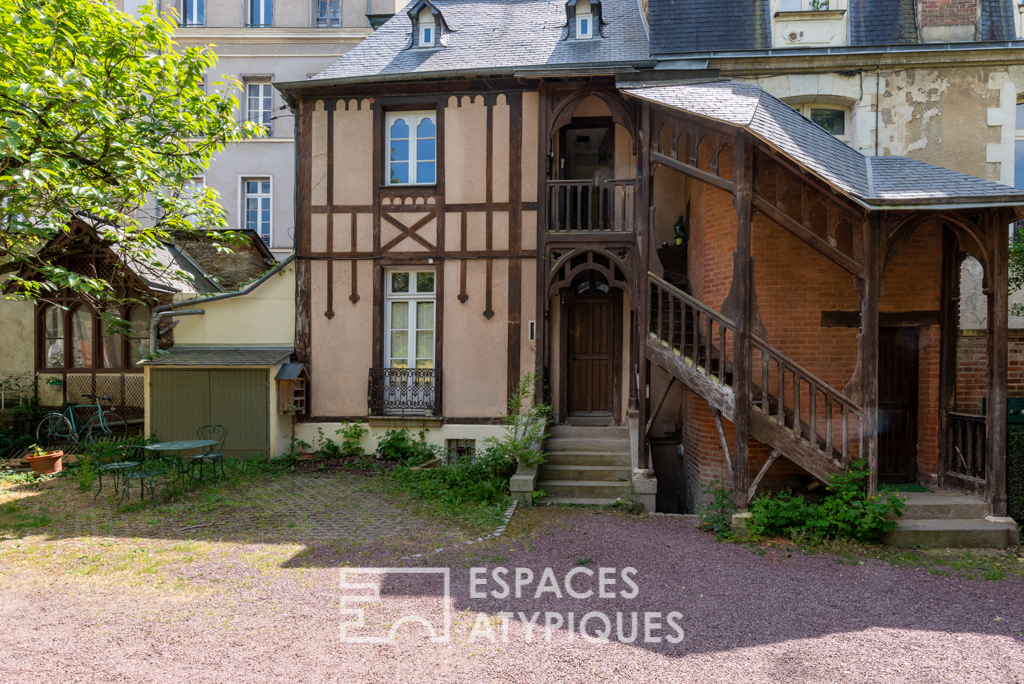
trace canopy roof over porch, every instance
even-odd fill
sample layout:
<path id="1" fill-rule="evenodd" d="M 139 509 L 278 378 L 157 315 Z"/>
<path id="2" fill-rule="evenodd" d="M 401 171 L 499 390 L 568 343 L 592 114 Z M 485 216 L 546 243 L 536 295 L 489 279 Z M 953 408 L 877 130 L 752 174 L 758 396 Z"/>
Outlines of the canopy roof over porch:
<path id="1" fill-rule="evenodd" d="M 620 90 L 630 96 L 748 131 L 782 155 L 809 171 L 834 189 L 869 210 L 924 208 L 936 209 L 940 206 L 974 207 L 1024 204 L 1024 191 L 910 158 L 897 156 L 865 156 L 850 147 L 788 105 L 757 86 L 728 80 L 704 80 L 673 83 L 622 85 Z"/>

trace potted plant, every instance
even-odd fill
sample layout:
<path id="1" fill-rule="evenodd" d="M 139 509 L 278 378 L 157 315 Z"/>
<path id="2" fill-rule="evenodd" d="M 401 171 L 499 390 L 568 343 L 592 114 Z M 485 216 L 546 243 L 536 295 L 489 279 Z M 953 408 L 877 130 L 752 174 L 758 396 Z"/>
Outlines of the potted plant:
<path id="1" fill-rule="evenodd" d="M 48 452 L 38 445 L 32 445 L 33 455 L 27 456 L 25 460 L 29 462 L 34 472 L 41 474 L 53 474 L 62 470 L 62 459 L 64 452 L 60 450 Z"/>
<path id="2" fill-rule="evenodd" d="M 316 455 L 311 444 L 299 439 L 295 439 L 293 442 L 293 450 L 298 453 L 299 460 L 313 460 Z"/>

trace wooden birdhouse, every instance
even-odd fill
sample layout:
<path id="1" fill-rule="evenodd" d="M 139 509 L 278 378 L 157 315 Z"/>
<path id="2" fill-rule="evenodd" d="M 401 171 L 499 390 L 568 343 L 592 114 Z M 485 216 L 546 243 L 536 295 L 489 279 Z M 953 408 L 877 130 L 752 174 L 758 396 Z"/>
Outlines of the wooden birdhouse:
<path id="1" fill-rule="evenodd" d="M 309 378 L 308 372 L 303 363 L 284 363 L 281 367 L 276 376 L 278 395 L 279 413 L 286 414 L 300 415 L 306 413 Z"/>

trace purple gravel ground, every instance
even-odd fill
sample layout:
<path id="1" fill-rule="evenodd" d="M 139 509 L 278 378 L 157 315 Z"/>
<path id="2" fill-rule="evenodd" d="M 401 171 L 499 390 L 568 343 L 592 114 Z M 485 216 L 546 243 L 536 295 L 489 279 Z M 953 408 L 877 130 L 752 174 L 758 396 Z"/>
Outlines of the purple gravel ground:
<path id="1" fill-rule="evenodd" d="M 50 589 L 24 582 L 0 588 L 0 680 L 7 682 L 843 682 L 1024 682 L 1024 587 L 1017 577 L 997 582 L 938 576 L 872 561 L 845 565 L 829 554 L 787 556 L 780 548 L 761 557 L 742 545 L 718 543 L 687 519 L 630 517 L 587 510 L 520 513 L 533 525 L 509 525 L 510 536 L 401 562 L 422 567 L 451 567 L 452 624 L 448 643 L 432 643 L 421 626 L 408 624 L 387 644 L 340 642 L 340 566 L 364 564 L 366 556 L 338 556 L 330 546 L 319 546 L 268 571 L 245 560 L 255 547 L 236 547 L 174 571 L 200 591 L 190 593 L 68 583 Z M 346 634 L 385 634 L 387 625 L 404 615 L 418 615 L 442 624 L 440 575 L 393 575 L 385 578 L 379 603 L 362 603 L 367 624 Z M 636 567 L 637 598 L 575 599 L 565 595 L 564 577 L 580 560 L 593 558 L 592 569 Z M 489 567 L 530 568 L 536 576 L 521 598 L 471 598 L 469 564 Z M 544 612 L 573 613 L 575 622 L 592 610 L 611 616 L 613 632 L 608 642 L 592 643 L 562 627 L 545 639 Z M 677 610 L 686 637 L 679 643 L 643 643 L 643 612 L 662 612 L 662 636 L 676 633 L 664 627 L 665 614 Z M 542 613 L 529 641 L 519 616 L 509 621 L 506 644 L 497 612 Z M 616 637 L 614 615 L 625 612 L 625 636 L 629 637 L 631 612 L 640 612 L 640 639 L 627 645 Z M 533 595 L 546 566 L 556 575 L 563 597 Z M 469 638 L 480 613 L 488 615 L 493 642 L 484 634 Z M 597 589 L 597 577 L 576 576 L 575 590 Z M 592 635 L 604 627 L 592 620 L 587 629 Z M 628 590 L 619 578 L 615 590 Z"/>

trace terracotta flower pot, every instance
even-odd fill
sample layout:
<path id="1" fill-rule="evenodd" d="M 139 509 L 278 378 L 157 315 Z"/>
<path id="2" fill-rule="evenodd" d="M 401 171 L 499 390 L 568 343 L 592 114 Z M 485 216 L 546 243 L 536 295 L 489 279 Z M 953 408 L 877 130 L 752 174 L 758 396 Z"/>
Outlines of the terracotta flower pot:
<path id="1" fill-rule="evenodd" d="M 316 453 L 300 453 L 299 456 L 300 459 L 305 461 L 314 460 Z"/>
<path id="2" fill-rule="evenodd" d="M 46 452 L 40 456 L 28 456 L 25 458 L 31 466 L 34 472 L 41 474 L 53 474 L 62 470 L 62 463 L 63 451 Z"/>

